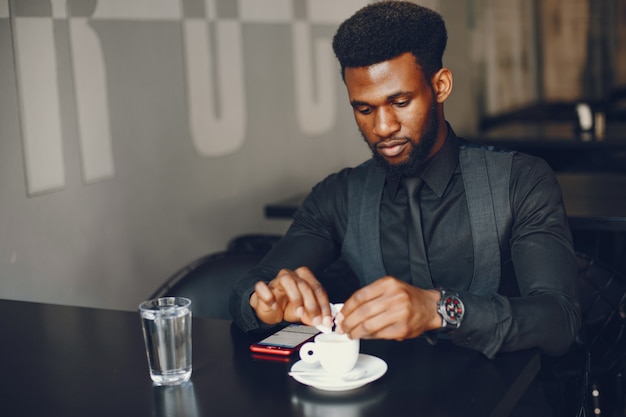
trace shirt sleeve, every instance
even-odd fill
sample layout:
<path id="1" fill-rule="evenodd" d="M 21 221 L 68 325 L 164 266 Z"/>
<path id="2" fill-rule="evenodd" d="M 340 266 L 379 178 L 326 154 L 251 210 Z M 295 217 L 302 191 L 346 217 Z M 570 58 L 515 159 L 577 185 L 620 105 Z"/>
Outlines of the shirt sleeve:
<path id="1" fill-rule="evenodd" d="M 492 358 L 497 352 L 512 351 L 529 348 L 539 348 L 544 354 L 557 355 L 565 353 L 576 339 L 581 322 L 576 287 L 578 269 L 559 184 L 549 166 L 540 159 L 516 153 L 511 171 L 510 198 L 513 221 L 510 241 L 511 259 L 504 262 L 502 270 L 510 269 L 516 278 L 519 296 L 510 297 L 499 294 L 483 297 L 467 293 L 460 294 L 466 307 L 466 315 L 461 326 L 451 337 L 454 342 L 480 351 Z"/>
<path id="2" fill-rule="evenodd" d="M 294 220 L 283 238 L 277 243 L 257 266 L 236 283 L 229 302 L 231 317 L 241 329 L 247 332 L 265 330 L 268 326 L 259 321 L 249 303 L 249 299 L 254 290 L 254 285 L 260 280 L 270 282 L 282 268 L 296 269 L 302 266 L 308 267 L 315 274 L 320 272 L 340 256 L 341 241 L 344 234 L 347 204 L 347 195 L 342 179 L 348 171 L 344 170 L 338 174 L 333 174 L 314 187 L 294 215 Z"/>

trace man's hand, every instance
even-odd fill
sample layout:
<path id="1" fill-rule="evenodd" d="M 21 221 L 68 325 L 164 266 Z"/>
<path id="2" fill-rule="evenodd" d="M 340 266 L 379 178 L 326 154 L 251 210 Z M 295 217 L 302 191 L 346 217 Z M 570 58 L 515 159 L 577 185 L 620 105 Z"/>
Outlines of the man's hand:
<path id="1" fill-rule="evenodd" d="M 338 333 L 346 333 L 351 338 L 372 338 L 401 340 L 417 337 L 427 331 L 441 327 L 442 318 L 437 312 L 437 303 L 440 298 L 440 293 L 435 290 L 426 290 L 418 288 L 392 277 L 388 276 L 380 279 L 371 284 L 356 291 L 345 303 L 341 311 L 335 319 Z"/>
<path id="2" fill-rule="evenodd" d="M 273 280 L 267 283 L 260 281 L 255 285 L 255 290 L 250 299 L 250 304 L 261 321 L 270 324 L 278 323 L 283 320 L 291 322 L 301 322 L 305 324 L 314 326 L 321 324 L 332 327 L 332 320 L 329 300 L 324 288 L 307 267 L 301 267 L 295 270 L 282 269 Z"/>

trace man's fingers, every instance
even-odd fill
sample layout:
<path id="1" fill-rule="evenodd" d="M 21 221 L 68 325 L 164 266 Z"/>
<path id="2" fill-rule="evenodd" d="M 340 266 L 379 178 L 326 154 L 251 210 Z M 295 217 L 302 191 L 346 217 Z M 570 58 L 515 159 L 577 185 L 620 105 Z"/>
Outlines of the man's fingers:
<path id="1" fill-rule="evenodd" d="M 269 287 L 270 289 L 278 299 L 278 307 L 283 310 L 284 319 L 288 321 L 302 321 L 302 317 L 306 315 L 304 306 L 305 302 L 304 297 L 298 283 L 301 280 L 295 272 L 290 270 L 284 269 L 279 272 L 275 279 L 270 282 Z"/>
<path id="2" fill-rule="evenodd" d="M 277 323 L 283 320 L 283 311 L 280 309 L 272 292 L 264 282 L 255 283 L 255 290 L 250 299 L 250 305 L 255 311 L 260 320 L 266 323 L 271 324 Z"/>
<path id="3" fill-rule="evenodd" d="M 301 267 L 295 271 L 297 275 L 301 280 L 298 285 L 303 296 L 305 313 L 311 318 L 311 324 L 316 325 L 323 323 L 329 327 L 332 325 L 332 315 L 327 293 L 321 284 L 307 267 Z"/>
<path id="4" fill-rule="evenodd" d="M 342 329 L 350 338 L 361 339 L 377 338 L 384 339 L 402 339 L 406 337 L 406 324 L 404 316 L 401 312 L 396 310 L 390 306 L 389 308 L 380 310 L 371 310 L 369 316 L 363 317 L 363 319 L 349 325 L 342 323 Z"/>
<path id="5" fill-rule="evenodd" d="M 353 314 L 355 310 L 367 304 L 373 300 L 381 297 L 385 293 L 388 279 L 386 276 L 386 278 L 382 278 L 370 284 L 355 291 L 349 299 L 345 302 L 341 311 L 342 317 L 347 317 Z"/>
<path id="6" fill-rule="evenodd" d="M 286 296 L 289 303 L 295 306 L 299 306 L 303 305 L 302 295 L 297 282 L 297 277 L 293 276 L 291 271 L 282 270 L 277 276 L 270 284 L 271 289 L 274 291 L 279 291 L 283 292 Z"/>
<path id="7" fill-rule="evenodd" d="M 282 319 L 289 321 L 298 321 L 315 326 L 323 323 L 330 327 L 332 323 L 330 304 L 325 289 L 308 268 L 302 267 L 293 271 L 286 269 L 281 270 L 274 279 L 267 284 L 259 281 L 255 286 L 255 291 L 250 300 L 250 304 L 255 310 L 260 319 L 264 321 L 271 320 L 275 322 L 277 314 Z"/>
<path id="8" fill-rule="evenodd" d="M 303 307 L 301 312 L 301 316 L 302 320 L 314 326 L 319 325 L 322 321 L 322 311 L 319 305 L 313 289 L 305 281 L 301 281 L 298 283 L 298 287 L 302 295 Z"/>
<path id="9" fill-rule="evenodd" d="M 255 293 L 252 295 L 256 295 L 256 299 L 257 303 L 261 303 L 265 304 L 267 308 L 276 309 L 276 300 L 273 293 L 265 282 L 260 281 L 255 284 Z"/>
<path id="10" fill-rule="evenodd" d="M 358 305 L 349 314 L 344 312 L 344 308 L 336 321 L 338 333 L 347 333 L 352 338 L 366 338 L 371 337 L 389 324 L 384 321 L 394 306 L 383 302 L 382 297 L 378 297 Z"/>
<path id="11" fill-rule="evenodd" d="M 351 338 L 385 338 L 391 335 L 391 329 L 395 327 L 396 321 L 402 320 L 401 315 L 406 314 L 405 310 L 408 306 L 409 298 L 402 288 L 403 284 L 391 277 L 384 277 L 367 286 L 356 291 L 345 303 L 339 316 L 336 320 L 338 333 L 347 333 Z"/>

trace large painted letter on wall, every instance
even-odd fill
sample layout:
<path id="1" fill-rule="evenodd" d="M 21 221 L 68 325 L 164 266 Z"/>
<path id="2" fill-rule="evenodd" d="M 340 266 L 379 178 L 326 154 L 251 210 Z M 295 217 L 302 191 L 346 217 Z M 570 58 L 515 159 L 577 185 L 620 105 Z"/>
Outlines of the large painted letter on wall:
<path id="1" fill-rule="evenodd" d="M 13 45 L 15 56 L 16 73 L 25 168 L 28 194 L 32 195 L 62 188 L 65 184 L 65 174 L 63 153 L 56 53 L 52 14 L 49 10 L 47 16 L 22 16 L 16 2 L 14 2 L 12 15 Z"/>
<path id="2" fill-rule="evenodd" d="M 204 156 L 224 156 L 237 150 L 244 144 L 247 122 L 243 55 L 243 44 L 241 25 L 238 19 L 217 19 L 214 2 L 210 0 L 205 0 L 205 18 L 183 17 L 183 39 L 184 43 L 188 113 L 191 136 L 197 151 Z"/>
<path id="3" fill-rule="evenodd" d="M 107 89 L 104 58 L 101 43 L 97 35 L 90 26 L 87 18 L 79 17 L 72 17 L 69 22 L 70 44 L 71 48 L 79 134 L 84 182 L 88 182 L 114 177 L 114 168 L 110 127 L 109 104 Z"/>

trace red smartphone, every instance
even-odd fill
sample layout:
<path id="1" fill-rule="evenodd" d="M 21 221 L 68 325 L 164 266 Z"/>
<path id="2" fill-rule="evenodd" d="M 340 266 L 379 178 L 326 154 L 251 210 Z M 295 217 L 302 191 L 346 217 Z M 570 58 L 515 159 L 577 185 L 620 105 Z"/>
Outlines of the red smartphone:
<path id="1" fill-rule="evenodd" d="M 315 327 L 299 324 L 292 324 L 282 329 L 260 341 L 251 345 L 250 349 L 252 352 L 271 355 L 289 356 L 301 347 L 301 345 L 310 340 L 320 332 Z"/>

